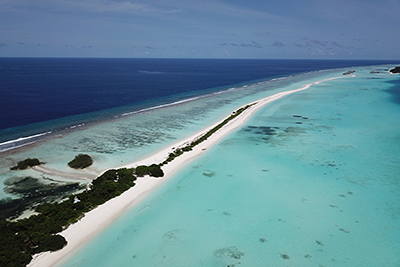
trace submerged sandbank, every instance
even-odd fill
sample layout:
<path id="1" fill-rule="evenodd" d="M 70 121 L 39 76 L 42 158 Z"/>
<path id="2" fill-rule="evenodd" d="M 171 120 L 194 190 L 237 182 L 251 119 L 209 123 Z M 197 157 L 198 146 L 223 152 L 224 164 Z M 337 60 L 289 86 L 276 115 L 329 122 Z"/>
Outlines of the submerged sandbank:
<path id="1" fill-rule="evenodd" d="M 290 94 L 307 89 L 322 82 L 335 79 L 342 77 L 342 76 L 322 80 L 308 84 L 301 88 L 279 93 L 248 104 L 250 107 L 243 112 L 240 116 L 236 117 L 206 140 L 189 152 L 185 153 L 163 167 L 165 175 L 163 179 L 149 178 L 151 177 L 140 178 L 136 181 L 136 185 L 121 195 L 111 200 L 89 212 L 77 223 L 70 226 L 60 234 L 67 238 L 68 244 L 64 249 L 56 252 L 48 252 L 36 255 L 28 266 L 52 266 L 59 265 L 76 251 L 80 246 L 84 244 L 106 227 L 128 209 L 136 205 L 148 195 L 157 187 L 171 177 L 173 173 L 180 169 L 184 165 L 200 154 L 205 153 L 206 149 L 210 147 L 231 132 L 244 124 L 254 113 L 267 104 Z M 212 126 L 153 155 L 143 160 L 124 165 L 120 167 L 134 167 L 138 165 L 146 165 L 163 162 L 172 150 L 184 146 L 188 143 L 200 137 L 218 124 Z"/>

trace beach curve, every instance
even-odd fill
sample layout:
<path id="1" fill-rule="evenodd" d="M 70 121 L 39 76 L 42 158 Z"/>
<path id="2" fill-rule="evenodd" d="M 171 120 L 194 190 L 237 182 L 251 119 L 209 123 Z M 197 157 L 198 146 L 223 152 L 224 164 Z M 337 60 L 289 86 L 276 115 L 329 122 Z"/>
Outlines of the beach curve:
<path id="1" fill-rule="evenodd" d="M 313 85 L 317 85 L 323 82 L 344 77 L 342 75 L 337 77 L 329 78 L 308 84 L 300 88 L 278 93 L 253 102 L 249 103 L 250 107 L 244 110 L 241 114 L 230 121 L 206 140 L 191 150 L 174 159 L 173 161 L 163 166 L 164 176 L 162 179 L 148 177 L 138 178 L 134 186 L 119 196 L 112 199 L 85 214 L 83 218 L 76 223 L 70 226 L 60 234 L 65 237 L 68 243 L 63 249 L 55 252 L 46 252 L 39 254 L 33 256 L 33 260 L 26 266 L 32 267 L 59 266 L 67 260 L 77 250 L 109 225 L 127 210 L 138 204 L 156 188 L 169 179 L 176 171 L 199 155 L 205 153 L 206 149 L 215 144 L 227 135 L 241 126 L 256 112 L 261 108 L 268 104 L 285 96 L 308 89 Z M 199 138 L 220 123 L 220 122 L 203 130 L 196 134 L 162 150 L 145 159 L 121 166 L 118 168 L 129 168 L 141 165 L 159 164 L 165 160 L 170 152 L 179 147 L 182 147 Z"/>

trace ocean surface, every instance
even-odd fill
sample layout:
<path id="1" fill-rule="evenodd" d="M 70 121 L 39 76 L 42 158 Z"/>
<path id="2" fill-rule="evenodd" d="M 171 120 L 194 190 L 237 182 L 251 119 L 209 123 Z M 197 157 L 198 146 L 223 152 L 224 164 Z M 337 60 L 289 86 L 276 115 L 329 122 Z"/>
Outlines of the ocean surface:
<path id="1" fill-rule="evenodd" d="M 260 91 L 271 91 L 290 81 L 283 79 L 279 82 L 260 88 L 249 88 L 248 85 L 264 82 L 269 83 L 274 79 L 303 74 L 308 72 L 345 67 L 389 63 L 384 61 L 251 60 L 171 59 L 79 59 L 57 58 L 0 58 L 0 185 L 6 188 L 0 191 L 0 207 L 4 198 L 22 198 L 30 193 L 30 187 L 13 190 L 12 187 L 22 179 L 29 177 L 46 184 L 54 182 L 68 183 L 75 180 L 81 173 L 69 169 L 66 164 L 80 153 L 87 153 L 96 159 L 90 173 L 92 179 L 105 170 L 145 156 L 166 145 L 215 122 L 225 116 L 240 103 L 241 98 L 248 95 L 258 97 L 254 93 Z M 52 174 L 44 176 L 40 173 L 30 171 L 10 172 L 10 168 L 20 161 L 29 157 L 38 158 L 50 168 L 69 173 L 72 179 Z M 31 188 L 39 187 L 36 183 Z"/>
<path id="2" fill-rule="evenodd" d="M 226 117 L 242 105 L 279 92 L 300 88 L 311 83 L 334 77 L 340 78 L 312 86 L 308 89 L 282 98 L 264 107 L 243 126 L 186 166 L 138 206 L 131 209 L 69 259 L 62 266 L 288 266 L 400 266 L 400 255 L 400 77 L 387 72 L 396 62 L 230 60 L 166 60 L 0 59 L 2 69 L 0 83 L 2 107 L 2 144 L 5 151 L 0 154 L 0 179 L 5 190 L 0 195 L 4 199 L 28 199 L 27 194 L 17 193 L 11 189 L 24 178 L 31 177 L 43 185 L 56 184 L 86 183 L 104 170 L 143 158 Z M 10 166 L 27 157 L 38 157 L 52 173 L 45 174 L 30 170 L 9 172 Z M 86 171 L 73 171 L 65 164 L 79 153 L 89 153 L 96 163 Z M 2 98 L 14 94 L 13 104 Z M 25 87 L 34 84 L 30 97 Z M 354 77 L 342 73 L 355 69 Z M 29 105 L 30 99 L 42 104 Z M 28 102 L 19 102 L 17 94 Z"/>
<path id="3" fill-rule="evenodd" d="M 0 147 L 0 152 L 6 148 L 1 143 L 4 142 L 61 129 L 83 123 L 106 119 L 111 116 L 181 100 L 211 92 L 222 90 L 258 79 L 262 80 L 318 70 L 365 65 L 374 65 L 388 63 L 388 61 L 364 61 L 346 60 L 342 61 L 316 60 L 234 60 L 188 59 L 90 59 L 48 58 L 0 58 Z"/>

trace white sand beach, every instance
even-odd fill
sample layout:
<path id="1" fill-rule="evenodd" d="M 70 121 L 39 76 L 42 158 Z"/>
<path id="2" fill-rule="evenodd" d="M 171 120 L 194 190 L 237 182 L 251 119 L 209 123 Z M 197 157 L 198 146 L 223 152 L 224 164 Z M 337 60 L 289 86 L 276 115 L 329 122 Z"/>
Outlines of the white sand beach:
<path id="1" fill-rule="evenodd" d="M 163 178 L 156 178 L 148 177 L 138 178 L 136 185 L 121 195 L 111 200 L 89 212 L 77 223 L 70 226 L 60 234 L 68 241 L 67 246 L 61 250 L 56 252 L 47 252 L 36 255 L 28 266 L 33 267 L 37 267 L 56 266 L 61 264 L 84 244 L 113 222 L 117 218 L 128 209 L 136 205 L 158 186 L 167 181 L 172 175 L 175 172 L 194 158 L 202 153 L 206 153 L 207 149 L 216 143 L 228 134 L 242 125 L 257 111 L 262 107 L 276 100 L 293 93 L 307 89 L 314 85 L 330 80 L 341 78 L 341 76 L 331 78 L 308 84 L 301 88 L 279 93 L 259 100 L 253 103 L 248 103 L 253 105 L 223 127 L 206 140 L 191 150 L 193 151 L 186 152 L 173 160 L 173 161 L 162 167 L 165 174 Z M 217 125 L 212 126 L 153 155 L 140 161 L 131 163 L 119 167 L 134 167 L 140 165 L 149 165 L 155 163 L 157 164 L 162 162 L 167 158 L 168 154 L 178 147 L 182 147 L 201 136 Z"/>

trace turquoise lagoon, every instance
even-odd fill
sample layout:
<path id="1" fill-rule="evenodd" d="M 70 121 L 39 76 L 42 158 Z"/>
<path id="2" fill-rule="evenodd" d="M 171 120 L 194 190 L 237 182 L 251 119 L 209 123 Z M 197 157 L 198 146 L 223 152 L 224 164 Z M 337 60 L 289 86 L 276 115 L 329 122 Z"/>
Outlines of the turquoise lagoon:
<path id="1" fill-rule="evenodd" d="M 139 205 L 131 209 L 62 264 L 63 267 L 139 266 L 144 267 L 167 266 L 236 266 L 400 266 L 400 107 L 389 92 L 398 77 L 385 72 L 370 74 L 376 67 L 356 68 L 355 77 L 343 76 L 340 70 L 307 74 L 267 83 L 253 84 L 254 94 L 243 94 L 238 98 L 224 96 L 226 104 L 206 114 L 191 126 L 185 127 L 193 131 L 204 126 L 206 120 L 214 121 L 235 105 L 248 102 L 279 91 L 299 88 L 309 83 L 336 76 L 342 78 L 313 85 L 309 89 L 286 96 L 264 107 L 239 129 L 232 133 L 195 160 L 185 166 L 167 182 Z M 218 103 L 211 98 L 203 103 Z"/>

